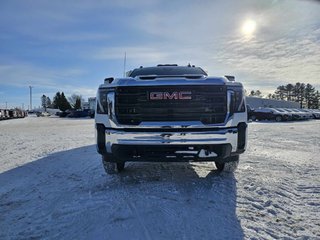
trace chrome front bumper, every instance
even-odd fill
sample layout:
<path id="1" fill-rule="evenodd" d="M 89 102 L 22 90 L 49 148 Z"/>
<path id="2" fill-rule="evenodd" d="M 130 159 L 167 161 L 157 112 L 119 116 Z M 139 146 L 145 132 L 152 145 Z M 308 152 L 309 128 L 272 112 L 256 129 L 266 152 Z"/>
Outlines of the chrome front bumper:
<path id="1" fill-rule="evenodd" d="M 105 128 L 103 124 L 96 124 L 97 136 L 97 149 L 99 153 L 106 156 L 111 161 L 187 161 L 228 161 L 228 157 L 241 154 L 245 151 L 247 132 L 247 123 L 240 123 L 237 127 L 198 129 L 180 128 L 182 129 L 167 129 L 163 128 L 149 129 L 117 129 Z"/>
<path id="2" fill-rule="evenodd" d="M 230 144 L 232 147 L 232 152 L 236 152 L 237 150 L 238 129 L 235 127 L 233 128 L 229 128 L 216 130 L 196 131 L 174 131 L 176 132 L 162 130 L 161 132 L 143 131 L 139 132 L 139 131 L 130 132 L 121 130 L 113 130 L 105 129 L 105 143 L 107 153 L 112 153 L 112 147 L 114 144 L 119 145 L 184 145 L 207 145 Z"/>

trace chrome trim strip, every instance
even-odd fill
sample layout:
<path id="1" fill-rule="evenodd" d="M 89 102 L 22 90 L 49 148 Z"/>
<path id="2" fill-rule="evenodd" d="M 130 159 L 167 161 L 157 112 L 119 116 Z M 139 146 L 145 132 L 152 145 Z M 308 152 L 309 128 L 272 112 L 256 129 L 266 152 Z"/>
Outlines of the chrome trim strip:
<path id="1" fill-rule="evenodd" d="M 130 145 L 189 145 L 224 144 L 231 144 L 233 152 L 237 150 L 237 141 L 238 137 L 237 128 L 232 128 L 233 132 L 229 129 L 203 132 L 164 132 L 131 132 L 129 133 L 124 131 L 108 130 L 105 131 L 106 137 L 106 148 L 108 152 L 111 152 L 111 148 L 113 144 Z"/>

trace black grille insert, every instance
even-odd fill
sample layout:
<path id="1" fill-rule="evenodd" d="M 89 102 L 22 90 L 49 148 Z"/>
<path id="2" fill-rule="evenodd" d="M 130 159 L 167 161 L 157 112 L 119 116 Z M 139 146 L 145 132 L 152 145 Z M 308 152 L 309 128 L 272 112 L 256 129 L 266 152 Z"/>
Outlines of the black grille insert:
<path id="1" fill-rule="evenodd" d="M 216 124 L 224 122 L 227 111 L 227 101 L 226 86 L 192 86 L 157 86 L 135 87 L 118 87 L 116 90 L 115 102 L 117 120 L 120 124 L 133 125 L 137 125 L 144 121 L 153 121 L 157 122 L 166 121 L 200 121 L 204 124 Z M 167 93 L 165 99 L 150 99 L 150 93 L 156 93 Z M 186 99 L 179 99 L 178 95 L 182 92 L 182 97 L 188 98 Z M 190 95 L 192 99 L 188 99 Z"/>

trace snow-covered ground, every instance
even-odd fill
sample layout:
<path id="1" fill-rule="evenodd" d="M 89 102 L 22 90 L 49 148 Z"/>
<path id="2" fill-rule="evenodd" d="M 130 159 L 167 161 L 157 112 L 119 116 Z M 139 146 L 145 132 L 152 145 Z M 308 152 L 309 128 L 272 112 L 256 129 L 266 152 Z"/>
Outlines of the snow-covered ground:
<path id="1" fill-rule="evenodd" d="M 120 175 L 108 176 L 104 172 L 94 144 L 94 128 L 92 119 L 69 119 L 28 117 L 24 119 L 0 121 L 0 239 L 244 239 L 320 239 L 320 121 L 277 123 L 250 123 L 248 150 L 241 158 L 239 168 L 234 174 L 219 174 L 212 163 L 129 163 L 125 171 Z"/>

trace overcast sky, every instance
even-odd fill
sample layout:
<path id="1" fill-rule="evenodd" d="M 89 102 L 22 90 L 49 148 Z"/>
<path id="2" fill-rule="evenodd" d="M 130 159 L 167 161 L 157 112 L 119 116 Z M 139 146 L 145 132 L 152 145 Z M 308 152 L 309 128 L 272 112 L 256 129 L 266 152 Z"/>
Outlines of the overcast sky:
<path id="1" fill-rule="evenodd" d="M 20 106 L 29 107 L 29 85 L 33 86 L 33 106 L 40 106 L 40 95 L 44 94 L 52 98 L 57 91 L 64 91 L 68 97 L 73 93 L 81 94 L 85 98 L 94 96 L 98 85 L 102 83 L 104 78 L 110 76 L 121 77 L 123 73 L 123 61 L 125 51 L 127 55 L 126 71 L 141 66 L 149 66 L 160 63 L 176 63 L 180 65 L 192 64 L 203 67 L 211 75 L 235 75 L 237 80 L 241 81 L 247 90 L 258 89 L 265 94 L 272 92 L 281 84 L 300 82 L 311 83 L 320 91 L 320 1 L 302 0 L 223 0 L 219 1 L 207 0 L 192 1 L 188 0 L 175 1 L 153 0 L 80 1 L 40 0 L 0 0 L 0 109 L 7 103 L 8 107 Z"/>

